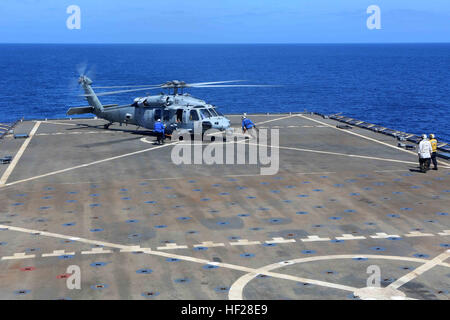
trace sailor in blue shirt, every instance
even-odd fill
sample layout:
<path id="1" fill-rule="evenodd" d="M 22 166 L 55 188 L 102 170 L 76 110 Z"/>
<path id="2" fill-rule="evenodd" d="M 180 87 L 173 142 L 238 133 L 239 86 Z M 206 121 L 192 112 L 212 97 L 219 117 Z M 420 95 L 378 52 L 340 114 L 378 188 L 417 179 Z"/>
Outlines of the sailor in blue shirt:
<path id="1" fill-rule="evenodd" d="M 248 131 L 249 134 L 253 137 L 255 137 L 255 134 L 254 129 L 256 129 L 256 127 L 254 123 L 249 119 L 247 118 L 245 114 L 242 117 L 242 129 L 244 134 Z"/>
<path id="2" fill-rule="evenodd" d="M 161 144 L 164 143 L 164 137 L 165 127 L 163 123 L 162 123 L 160 119 L 159 119 L 155 122 L 154 127 L 154 132 L 156 133 L 157 137 L 157 144 Z"/>

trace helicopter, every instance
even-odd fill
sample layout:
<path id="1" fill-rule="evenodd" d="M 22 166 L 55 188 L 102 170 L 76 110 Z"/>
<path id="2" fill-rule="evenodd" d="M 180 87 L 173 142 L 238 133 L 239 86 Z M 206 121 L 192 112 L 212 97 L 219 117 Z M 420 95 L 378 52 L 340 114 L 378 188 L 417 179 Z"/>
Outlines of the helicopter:
<path id="1" fill-rule="evenodd" d="M 170 136 L 174 131 L 181 132 L 204 132 L 210 129 L 214 129 L 227 132 L 232 131 L 229 120 L 219 111 L 217 107 L 182 91 L 186 88 L 252 87 L 267 87 L 271 85 L 256 85 L 224 84 L 240 82 L 244 80 L 235 80 L 192 83 L 176 80 L 157 85 L 92 87 L 93 81 L 85 75 L 80 75 L 78 82 L 84 91 L 84 96 L 90 106 L 68 108 L 67 115 L 74 115 L 91 113 L 109 122 L 103 126 L 107 130 L 112 123 L 130 124 L 152 130 L 156 121 L 160 120 L 164 123 L 166 135 Z M 161 93 L 157 95 L 138 97 L 129 105 L 102 105 L 98 97 L 108 95 L 147 90 L 152 89 L 168 89 L 168 94 Z M 121 89 L 115 91 L 95 93 L 94 89 Z"/>

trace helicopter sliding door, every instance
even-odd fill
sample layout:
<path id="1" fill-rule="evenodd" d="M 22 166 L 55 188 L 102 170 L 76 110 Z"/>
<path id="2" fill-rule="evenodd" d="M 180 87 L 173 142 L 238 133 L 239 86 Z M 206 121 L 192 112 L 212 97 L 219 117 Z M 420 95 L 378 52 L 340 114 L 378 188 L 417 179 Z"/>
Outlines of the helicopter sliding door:
<path id="1" fill-rule="evenodd" d="M 162 110 L 160 109 L 154 109 L 153 112 L 154 110 L 153 115 L 153 120 L 156 121 L 159 119 L 162 119 Z"/>
<path id="2" fill-rule="evenodd" d="M 195 109 L 193 109 L 189 111 L 189 123 L 193 124 L 192 125 L 192 129 L 195 131 L 200 132 L 202 129 L 202 123 L 200 120 L 200 118 L 197 110 Z"/>
<path id="3" fill-rule="evenodd" d="M 164 123 L 168 123 L 172 121 L 171 120 L 173 116 L 173 111 L 168 109 L 165 109 L 163 112 L 163 116 L 162 120 Z"/>
<path id="4" fill-rule="evenodd" d="M 176 121 L 177 123 L 181 123 L 185 122 L 183 120 L 183 109 L 177 109 L 176 112 Z"/>

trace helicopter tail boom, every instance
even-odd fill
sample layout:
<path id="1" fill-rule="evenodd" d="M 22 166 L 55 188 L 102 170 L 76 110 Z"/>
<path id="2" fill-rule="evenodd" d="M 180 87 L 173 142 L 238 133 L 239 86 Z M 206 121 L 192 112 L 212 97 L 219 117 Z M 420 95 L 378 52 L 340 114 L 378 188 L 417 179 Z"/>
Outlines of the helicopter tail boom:
<path id="1" fill-rule="evenodd" d="M 85 93 L 86 98 L 90 105 L 92 109 L 92 111 L 82 112 L 85 113 L 93 113 L 97 115 L 103 112 L 104 108 L 91 86 L 92 82 L 88 77 L 84 76 L 80 76 L 79 81 Z M 81 111 L 83 110 L 78 110 Z"/>

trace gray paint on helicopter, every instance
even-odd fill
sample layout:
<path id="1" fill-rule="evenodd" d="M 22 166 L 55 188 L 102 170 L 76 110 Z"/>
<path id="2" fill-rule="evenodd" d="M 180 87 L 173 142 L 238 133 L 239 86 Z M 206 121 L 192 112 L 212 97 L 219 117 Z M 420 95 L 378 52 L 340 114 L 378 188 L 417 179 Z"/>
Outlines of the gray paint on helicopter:
<path id="1" fill-rule="evenodd" d="M 186 88 L 251 87 L 267 87 L 267 85 L 223 85 L 223 83 L 239 82 L 244 80 L 236 80 L 194 83 L 189 84 L 178 80 L 169 81 L 160 85 L 149 87 L 133 89 L 121 90 L 96 94 L 92 87 L 92 80 L 82 74 L 78 81 L 85 92 L 84 96 L 88 102 L 90 106 L 70 108 L 67 112 L 68 115 L 90 113 L 94 114 L 99 118 L 107 120 L 109 122 L 103 126 L 107 129 L 112 123 L 122 123 L 135 125 L 152 130 L 155 122 L 159 119 L 166 125 L 166 134 L 171 134 L 174 130 L 181 131 L 186 130 L 191 132 L 195 130 L 199 130 L 216 129 L 222 131 L 230 129 L 230 120 L 220 113 L 216 106 L 207 103 L 203 100 L 201 100 L 181 91 Z M 102 105 L 98 97 L 99 96 L 146 90 L 161 88 L 169 90 L 169 94 L 162 94 L 135 98 L 133 103 L 129 105 Z M 102 88 L 129 88 L 134 86 L 114 86 L 112 87 L 99 87 Z"/>

